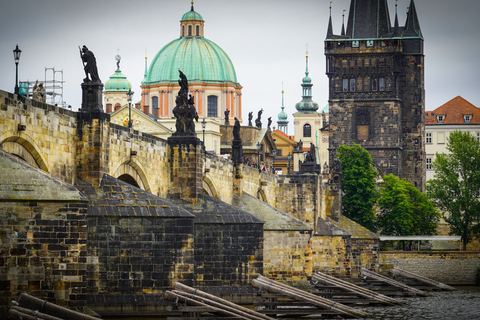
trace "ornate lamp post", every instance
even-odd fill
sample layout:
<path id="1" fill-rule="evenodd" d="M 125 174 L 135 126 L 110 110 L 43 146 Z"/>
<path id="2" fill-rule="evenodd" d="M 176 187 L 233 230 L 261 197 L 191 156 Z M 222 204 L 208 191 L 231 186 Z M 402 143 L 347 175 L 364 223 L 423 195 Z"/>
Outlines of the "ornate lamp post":
<path id="1" fill-rule="evenodd" d="M 15 65 L 16 63 L 16 79 L 14 93 L 18 95 L 20 94 L 18 78 L 18 65 L 20 57 L 22 51 L 19 48 L 17 43 L 15 50 L 13 50 Z"/>
<path id="2" fill-rule="evenodd" d="M 292 156 L 290 152 L 287 156 L 288 162 L 287 170 L 287 174 L 290 175 L 291 173 L 291 164 Z"/>
<path id="3" fill-rule="evenodd" d="M 258 165 L 258 171 L 261 172 L 260 163 L 260 155 L 261 145 L 259 141 L 256 146 L 257 150 L 258 160 L 257 167 Z"/>
<path id="4" fill-rule="evenodd" d="M 275 159 L 277 152 L 277 150 L 275 149 L 272 150 L 273 160 L 273 173 L 276 174 L 275 165 Z"/>
<path id="5" fill-rule="evenodd" d="M 132 95 L 133 97 L 134 92 L 131 91 L 131 89 L 128 89 L 130 90 L 127 93 L 127 99 L 129 107 L 129 113 L 128 128 L 132 128 L 131 110 Z"/>
<path id="6" fill-rule="evenodd" d="M 201 123 L 202 125 L 203 134 L 203 138 L 202 142 L 203 146 L 203 151 L 205 154 L 205 136 L 206 122 L 207 124 L 205 117 Z"/>

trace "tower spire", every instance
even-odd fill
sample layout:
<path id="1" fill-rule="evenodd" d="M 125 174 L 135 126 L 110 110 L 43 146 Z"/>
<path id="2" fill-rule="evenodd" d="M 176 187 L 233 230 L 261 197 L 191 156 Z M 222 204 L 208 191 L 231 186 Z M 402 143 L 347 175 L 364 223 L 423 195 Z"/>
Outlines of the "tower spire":
<path id="1" fill-rule="evenodd" d="M 313 86 L 311 78 L 309 77 L 308 64 L 308 45 L 307 43 L 306 60 L 306 67 L 305 76 L 302 80 L 302 101 L 296 104 L 296 109 L 300 112 L 315 112 L 318 108 L 318 103 L 312 101 L 312 86 Z"/>
<path id="2" fill-rule="evenodd" d="M 396 0 L 395 7 L 395 18 L 393 34 L 394 37 L 399 36 L 399 30 L 398 13 L 398 0 Z"/>
<path id="3" fill-rule="evenodd" d="M 332 1 L 330 1 L 330 8 L 329 6 L 330 12 L 328 25 L 327 32 L 327 39 L 332 39 L 333 37 L 333 29 L 331 13 L 332 9 Z"/>
<path id="4" fill-rule="evenodd" d="M 284 97 L 283 80 L 282 82 L 282 104 L 281 108 L 282 110 L 278 115 L 278 122 L 277 120 L 278 129 L 286 134 L 287 134 L 288 128 L 288 123 L 287 119 L 288 117 L 286 113 L 284 111 Z"/>
<path id="5" fill-rule="evenodd" d="M 147 67 L 147 48 L 145 48 L 145 65 L 144 78 L 148 77 L 147 76 L 147 70 L 148 72 Z"/>
<path id="6" fill-rule="evenodd" d="M 407 37 L 418 37 L 423 39 L 423 37 L 420 26 L 414 2 L 414 0 L 411 0 L 409 8 L 405 25 L 405 29 L 402 35 L 402 36 Z"/>
<path id="7" fill-rule="evenodd" d="M 387 0 L 351 0 L 349 14 L 347 22 L 346 35 L 347 38 L 355 39 L 374 38 L 379 38 L 391 34 L 391 29 L 390 16 L 389 14 Z"/>

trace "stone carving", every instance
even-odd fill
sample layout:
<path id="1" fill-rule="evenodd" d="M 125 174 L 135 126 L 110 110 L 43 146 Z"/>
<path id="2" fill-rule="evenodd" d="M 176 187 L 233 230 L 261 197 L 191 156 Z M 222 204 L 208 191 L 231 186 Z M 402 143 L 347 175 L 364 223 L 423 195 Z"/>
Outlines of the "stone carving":
<path id="1" fill-rule="evenodd" d="M 248 117 L 248 126 L 253 126 L 252 122 L 253 116 L 253 112 L 249 112 Z"/>
<path id="2" fill-rule="evenodd" d="M 235 117 L 235 121 L 233 129 L 232 153 L 232 160 L 235 164 L 236 165 L 243 162 L 244 157 L 243 153 L 243 149 L 242 142 L 240 136 L 240 128 L 241 128 L 239 120 Z"/>
<path id="3" fill-rule="evenodd" d="M 32 99 L 35 100 L 43 102 L 46 102 L 46 91 L 43 85 L 43 81 L 42 83 L 41 81 L 39 85 L 37 79 L 36 82 L 33 88 L 33 94 Z"/>
<path id="4" fill-rule="evenodd" d="M 261 120 L 261 116 L 263 112 L 263 107 L 258 113 L 258 115 L 255 121 L 255 124 L 257 128 L 261 129 L 262 125 Z"/>
<path id="5" fill-rule="evenodd" d="M 303 144 L 302 140 L 299 140 L 297 147 L 298 152 L 299 151 L 303 151 Z"/>
<path id="6" fill-rule="evenodd" d="M 229 125 L 230 124 L 229 121 L 229 114 L 230 112 L 227 108 L 224 113 L 225 117 L 225 121 L 224 123 L 225 125 Z"/>
<path id="7" fill-rule="evenodd" d="M 176 131 L 173 135 L 195 135 L 195 129 L 194 118 L 198 123 L 198 114 L 194 106 L 194 99 L 190 94 L 190 98 L 188 98 L 188 81 L 186 77 L 180 69 L 179 74 L 180 80 L 178 81 L 180 88 L 178 95 L 175 100 L 176 105 L 173 110 L 173 113 L 176 119 Z"/>
<path id="8" fill-rule="evenodd" d="M 316 157 L 315 153 L 316 149 L 315 145 L 312 143 L 310 143 L 310 149 L 307 154 L 304 162 L 316 162 Z"/>
<path id="9" fill-rule="evenodd" d="M 269 116 L 267 126 L 268 130 L 270 130 L 270 127 L 272 122 L 272 118 L 270 117 Z"/>
<path id="10" fill-rule="evenodd" d="M 84 67 L 84 69 L 86 77 L 83 81 L 84 83 L 89 82 L 101 82 L 100 77 L 99 79 L 98 73 L 95 56 L 94 56 L 93 52 L 92 52 L 84 45 L 81 49 L 79 45 L 80 54 Z M 89 77 L 90 74 L 90 79 Z"/>

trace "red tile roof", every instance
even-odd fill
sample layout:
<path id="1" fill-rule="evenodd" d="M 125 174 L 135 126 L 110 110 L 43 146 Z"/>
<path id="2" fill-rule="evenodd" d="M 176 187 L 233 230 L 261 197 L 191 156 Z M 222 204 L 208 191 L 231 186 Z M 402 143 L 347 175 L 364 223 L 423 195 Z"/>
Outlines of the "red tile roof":
<path id="1" fill-rule="evenodd" d="M 444 119 L 443 124 L 465 124 L 464 115 L 471 115 L 470 124 L 480 124 L 480 109 L 469 102 L 460 96 L 457 96 L 443 105 L 439 107 L 433 111 L 427 111 L 425 114 L 425 124 L 428 125 L 438 124 L 437 119 L 437 115 L 443 115 Z"/>
<path id="2" fill-rule="evenodd" d="M 285 139 L 290 140 L 296 142 L 293 138 L 293 136 L 290 136 L 286 134 L 282 131 L 278 129 L 275 129 L 274 132 L 279 135 L 284 137 Z"/>

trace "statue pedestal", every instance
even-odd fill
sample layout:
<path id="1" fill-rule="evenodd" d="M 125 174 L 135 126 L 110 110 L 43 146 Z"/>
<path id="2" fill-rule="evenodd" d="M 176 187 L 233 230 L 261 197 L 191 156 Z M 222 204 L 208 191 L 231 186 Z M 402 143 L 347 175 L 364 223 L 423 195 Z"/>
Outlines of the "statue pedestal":
<path id="1" fill-rule="evenodd" d="M 242 140 L 233 140 L 232 143 L 232 161 L 236 164 L 242 163 L 243 153 Z"/>
<path id="2" fill-rule="evenodd" d="M 85 82 L 81 84 L 82 90 L 82 100 L 81 111 L 85 112 L 98 111 L 103 111 L 102 99 L 103 83 L 99 82 Z"/>

